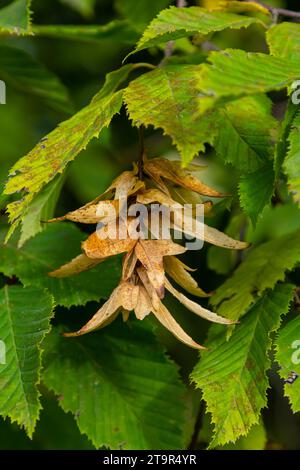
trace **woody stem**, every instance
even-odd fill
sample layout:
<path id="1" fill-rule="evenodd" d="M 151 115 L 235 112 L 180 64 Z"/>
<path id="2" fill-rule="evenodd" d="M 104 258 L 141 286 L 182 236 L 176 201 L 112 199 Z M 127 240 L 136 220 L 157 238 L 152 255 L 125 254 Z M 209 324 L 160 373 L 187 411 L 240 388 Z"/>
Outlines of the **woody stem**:
<path id="1" fill-rule="evenodd" d="M 145 150 L 144 141 L 144 127 L 142 124 L 139 128 L 139 148 L 138 167 L 138 176 L 140 180 L 143 180 L 143 167 Z"/>

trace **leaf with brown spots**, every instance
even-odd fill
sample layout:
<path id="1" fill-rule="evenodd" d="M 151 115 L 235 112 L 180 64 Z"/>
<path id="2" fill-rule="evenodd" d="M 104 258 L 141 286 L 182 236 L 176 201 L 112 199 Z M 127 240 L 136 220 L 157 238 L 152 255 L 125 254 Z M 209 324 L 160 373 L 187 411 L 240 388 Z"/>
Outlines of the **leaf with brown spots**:
<path id="1" fill-rule="evenodd" d="M 45 137 L 25 156 L 16 162 L 10 171 L 9 178 L 5 188 L 5 194 L 20 194 L 20 199 L 12 202 L 8 205 L 9 220 L 12 224 L 9 236 L 21 222 L 28 205 L 41 190 L 48 183 L 65 170 L 67 165 L 85 148 L 92 139 L 99 136 L 101 130 L 109 125 L 113 116 L 120 111 L 122 104 L 123 90 L 116 91 L 134 67 L 133 65 L 129 64 L 118 70 L 107 75 L 105 85 L 94 97 L 90 103 L 69 119 L 63 122 Z"/>

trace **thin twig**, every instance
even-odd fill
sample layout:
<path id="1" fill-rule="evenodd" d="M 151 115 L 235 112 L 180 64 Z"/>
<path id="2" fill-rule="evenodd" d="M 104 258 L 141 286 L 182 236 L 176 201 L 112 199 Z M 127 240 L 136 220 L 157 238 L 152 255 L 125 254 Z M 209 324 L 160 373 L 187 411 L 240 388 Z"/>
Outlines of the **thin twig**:
<path id="1" fill-rule="evenodd" d="M 256 3 L 261 5 L 271 12 L 274 15 L 279 15 L 287 17 L 296 18 L 300 18 L 300 12 L 292 11 L 287 9 L 275 7 L 270 6 L 258 0 L 254 0 L 255 2 Z"/>
<path id="2" fill-rule="evenodd" d="M 139 148 L 138 167 L 138 176 L 140 180 L 143 180 L 143 166 L 145 153 L 144 138 L 144 127 L 142 124 L 139 128 Z"/>

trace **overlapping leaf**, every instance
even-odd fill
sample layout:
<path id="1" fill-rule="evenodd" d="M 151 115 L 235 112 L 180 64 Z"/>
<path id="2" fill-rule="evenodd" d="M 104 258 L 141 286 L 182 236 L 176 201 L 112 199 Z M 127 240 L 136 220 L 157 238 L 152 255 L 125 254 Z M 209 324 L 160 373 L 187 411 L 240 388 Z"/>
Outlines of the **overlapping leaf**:
<path id="1" fill-rule="evenodd" d="M 266 54 L 258 53 L 251 53 L 236 49 L 229 49 L 222 51 L 212 52 L 209 59 L 210 64 L 203 64 L 201 68 L 201 77 L 199 77 L 199 85 L 203 92 L 207 95 L 200 98 L 200 110 L 203 113 L 225 100 L 277 90 L 283 89 L 299 78 L 300 72 L 300 61 L 296 61 L 291 59 L 274 57 Z"/>
<path id="2" fill-rule="evenodd" d="M 239 185 L 240 202 L 243 209 L 250 217 L 254 225 L 265 206 L 270 203 L 274 188 L 274 177 L 273 164 L 270 160 L 274 150 L 273 142 L 275 138 L 277 129 L 277 122 L 272 115 L 272 102 L 264 95 L 258 95 L 241 98 L 238 105 L 235 101 L 231 102 L 220 112 L 219 129 L 214 142 L 214 146 L 218 154 L 225 162 L 233 165 L 242 175 Z"/>
<path id="3" fill-rule="evenodd" d="M 198 34 L 204 35 L 229 28 L 235 29 L 239 29 L 261 21 L 253 17 L 242 16 L 232 13 L 221 11 L 212 11 L 199 7 L 178 8 L 173 6 L 168 9 L 161 11 L 157 17 L 150 24 L 145 31 L 134 52 L 136 52 L 155 45 L 167 42 L 168 41 Z"/>
<path id="4" fill-rule="evenodd" d="M 9 219 L 13 223 L 11 233 L 21 221 L 29 204 L 37 193 L 58 174 L 63 172 L 69 162 L 75 158 L 77 154 L 85 148 L 91 139 L 98 136 L 102 128 L 108 126 L 114 114 L 118 113 L 122 104 L 122 91 L 115 91 L 127 77 L 133 66 L 127 65 L 116 71 L 109 74 L 102 89 L 93 99 L 90 104 L 61 124 L 40 142 L 36 146 L 31 152 L 17 162 L 11 170 L 5 189 L 5 194 L 23 193 L 21 199 L 8 205 Z"/>
<path id="5" fill-rule="evenodd" d="M 266 391 L 268 386 L 266 372 L 270 365 L 268 354 L 271 345 L 270 334 L 278 329 L 281 315 L 286 313 L 293 295 L 293 286 L 287 285 L 279 285 L 272 291 L 268 291 L 254 304 L 240 324 L 236 328 L 229 341 L 226 340 L 226 334 L 216 326 L 212 327 L 207 344 L 209 350 L 201 354 L 201 358 L 192 374 L 192 379 L 202 391 L 203 397 L 207 404 L 207 410 L 211 413 L 214 426 L 214 435 L 211 447 L 237 441 L 240 436 L 247 434 L 251 426 L 259 422 L 260 410 L 267 405 Z"/>
<path id="6" fill-rule="evenodd" d="M 73 305 L 83 305 L 89 301 L 108 297 L 113 289 L 117 284 L 121 273 L 120 260 L 116 259 L 109 260 L 91 270 L 69 278 L 57 279 L 49 276 L 49 273 L 69 261 L 80 253 L 80 244 L 85 237 L 83 233 L 73 225 L 64 223 L 48 226 L 46 230 L 27 242 L 23 247 L 18 249 L 16 241 L 12 238 L 7 244 L 3 245 L 4 233 L 1 234 L 2 242 L 0 253 L 0 269 L 5 275 L 10 276 L 16 275 L 25 286 L 33 285 L 47 288 L 54 296 L 57 304 L 69 307 Z"/>
<path id="7" fill-rule="evenodd" d="M 285 114 L 283 119 L 280 125 L 280 130 L 277 141 L 275 149 L 274 162 L 274 168 L 276 177 L 278 177 L 281 171 L 284 160 L 289 149 L 289 138 L 293 122 L 299 110 L 299 107 L 294 105 L 292 101 L 293 100 L 289 100 Z"/>
<path id="8" fill-rule="evenodd" d="M 189 162 L 200 151 L 205 149 L 204 143 L 212 143 L 216 131 L 217 121 L 216 116 L 208 115 L 204 119 L 198 117 L 197 101 L 199 96 L 198 83 L 200 70 L 200 66 L 189 66 L 169 66 L 155 70 L 143 75 L 130 83 L 124 94 L 125 102 L 130 117 L 136 125 L 151 125 L 157 128 L 161 128 L 170 136 L 180 152 L 184 163 Z"/>
<path id="9" fill-rule="evenodd" d="M 107 329 L 82 338 L 70 339 L 63 338 L 56 332 L 49 336 L 46 345 L 44 380 L 46 386 L 62 397 L 59 403 L 66 412 L 71 411 L 74 415 L 81 432 L 86 434 L 97 448 L 106 445 L 113 449 L 179 449 L 183 447 L 184 406 L 181 400 L 184 390 L 178 379 L 177 367 L 165 357 L 153 334 L 144 323 L 134 321 L 131 328 L 115 323 Z"/>
<path id="10" fill-rule="evenodd" d="M 275 176 L 272 162 L 268 162 L 264 167 L 258 169 L 252 173 L 249 174 L 242 177 L 239 184 L 239 189 L 240 203 L 246 214 L 248 214 L 251 219 L 254 227 L 265 206 L 270 204 L 274 190 Z"/>
<path id="11" fill-rule="evenodd" d="M 280 377 L 286 381 L 284 387 L 284 393 L 289 399 L 293 412 L 295 413 L 300 411 L 300 317 L 298 315 L 285 326 L 280 331 L 276 341 L 276 353 L 275 358 L 280 367 L 279 371 Z"/>
<path id="12" fill-rule="evenodd" d="M 270 49 L 270 53 L 275 56 L 280 57 L 286 57 L 292 59 L 300 60 L 300 29 L 298 23 L 293 23 L 283 22 L 273 26 L 267 31 L 267 41 Z"/>
<path id="13" fill-rule="evenodd" d="M 31 34 L 31 12 L 30 10 L 31 0 L 15 0 L 0 10 L 0 35 L 9 33 L 15 35 L 22 35 Z"/>
<path id="14" fill-rule="evenodd" d="M 295 201 L 300 205 L 300 112 L 298 111 L 294 119 L 291 124 L 291 130 L 288 138 L 289 146 L 288 151 L 283 164 L 283 168 L 287 176 L 288 180 L 289 189 L 293 195 Z"/>
<path id="15" fill-rule="evenodd" d="M 56 205 L 58 199 L 65 179 L 63 175 L 59 175 L 55 179 L 46 186 L 28 206 L 24 213 L 22 224 L 21 235 L 19 241 L 19 245 L 21 246 L 29 239 L 34 236 L 42 230 L 44 225 L 44 221 L 46 221 L 52 217 L 54 213 Z"/>
<path id="16" fill-rule="evenodd" d="M 265 95 L 258 95 L 240 99 L 238 104 L 235 102 L 229 103 L 220 113 L 218 132 L 214 142 L 214 146 L 219 156 L 227 163 L 231 164 L 243 173 L 250 173 L 265 165 L 273 151 L 272 140 L 275 136 L 275 131 L 277 127 L 277 122 L 272 115 L 272 102 Z"/>
<path id="17" fill-rule="evenodd" d="M 5 354 L 0 363 L 0 414 L 4 417 L 9 417 L 13 423 L 15 421 L 21 426 L 25 428 L 29 436 L 32 436 L 41 406 L 37 386 L 40 382 L 41 360 L 41 344 L 50 327 L 50 320 L 53 308 L 53 297 L 45 290 L 35 287 L 5 286 L 0 292 L 0 337 L 5 347 Z"/>
<path id="18" fill-rule="evenodd" d="M 300 248 L 299 239 L 300 233 L 297 231 L 270 241 L 259 246 L 251 250 L 244 260 L 231 277 L 226 280 L 224 284 L 219 287 L 211 300 L 213 305 L 220 315 L 236 320 L 242 316 L 254 300 L 256 294 L 261 295 L 268 288 L 273 288 L 278 281 L 284 280 L 286 271 L 292 270 L 300 261 Z"/>

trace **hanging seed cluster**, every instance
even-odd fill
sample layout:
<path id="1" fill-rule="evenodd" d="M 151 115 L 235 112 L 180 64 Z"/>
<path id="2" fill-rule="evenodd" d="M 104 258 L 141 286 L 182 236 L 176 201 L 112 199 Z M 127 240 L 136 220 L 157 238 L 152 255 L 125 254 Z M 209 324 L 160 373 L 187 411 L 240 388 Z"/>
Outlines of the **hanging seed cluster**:
<path id="1" fill-rule="evenodd" d="M 180 211 L 185 203 L 193 203 L 201 201 L 201 197 L 225 197 L 223 195 L 204 184 L 192 174 L 192 170 L 199 170 L 198 166 L 191 165 L 188 171 L 181 168 L 179 162 L 172 162 L 162 158 L 156 158 L 149 160 L 145 159 L 143 165 L 143 180 L 138 177 L 139 170 L 135 165 L 133 170 L 123 172 L 102 195 L 84 206 L 53 221 L 64 220 L 88 224 L 101 224 L 103 213 L 114 214 L 105 218 L 105 223 L 87 238 L 82 245 L 82 254 L 49 275 L 56 277 L 68 277 L 92 268 L 108 258 L 123 253 L 123 263 L 122 276 L 119 284 L 108 299 L 87 324 L 75 333 L 66 333 L 66 336 L 79 336 L 103 327 L 110 323 L 121 313 L 125 322 L 132 311 L 140 321 L 152 312 L 159 322 L 177 338 L 188 346 L 198 349 L 203 349 L 180 326 L 163 303 L 166 289 L 188 309 L 201 317 L 210 321 L 227 325 L 233 322 L 201 306 L 177 290 L 169 279 L 171 279 L 193 296 L 204 297 L 210 296 L 197 285 L 191 274 L 192 270 L 176 257 L 186 252 L 188 249 L 170 239 L 147 239 L 131 236 L 130 226 L 137 223 L 137 219 L 129 215 L 125 219 L 122 215 L 125 206 L 129 211 L 133 204 L 142 204 L 150 208 L 152 203 L 157 203 L 166 208 L 176 207 Z M 225 248 L 239 250 L 246 248 L 248 244 L 233 239 L 221 232 L 204 224 L 203 241 Z M 171 220 L 172 229 L 181 231 L 190 237 L 197 236 L 197 226 L 200 222 L 190 213 L 190 218 L 183 226 L 177 226 L 175 219 Z M 105 237 L 100 233 L 109 230 L 112 223 L 117 229 L 115 238 Z M 208 213 L 212 207 L 212 202 L 204 202 L 204 212 Z M 122 232 L 122 238 L 117 235 Z"/>

